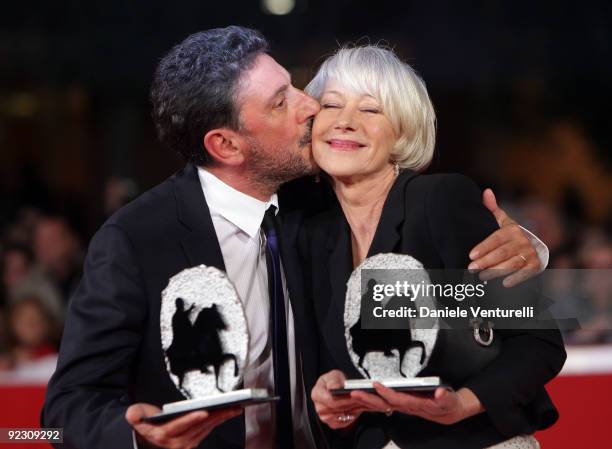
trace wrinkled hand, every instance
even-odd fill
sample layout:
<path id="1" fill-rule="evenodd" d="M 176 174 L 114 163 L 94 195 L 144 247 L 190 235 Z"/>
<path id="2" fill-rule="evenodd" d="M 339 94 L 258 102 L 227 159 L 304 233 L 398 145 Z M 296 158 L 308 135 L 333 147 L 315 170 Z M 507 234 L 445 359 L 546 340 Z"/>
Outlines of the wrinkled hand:
<path id="1" fill-rule="evenodd" d="M 134 429 L 140 442 L 149 445 L 171 449 L 190 449 L 196 447 L 213 429 L 227 420 L 239 415 L 243 412 L 241 408 L 232 408 L 213 411 L 195 411 L 162 424 L 152 424 L 141 422 L 141 418 L 159 413 L 160 409 L 154 405 L 143 403 L 138 403 L 130 406 L 126 412 L 126 419 Z"/>
<path id="2" fill-rule="evenodd" d="M 534 276 L 540 272 L 542 267 L 537 253 L 527 235 L 515 221 L 504 212 L 497 204 L 494 193 L 491 189 L 486 189 L 483 194 L 483 203 L 494 215 L 500 228 L 472 249 L 469 256 L 472 261 L 467 268 L 471 270 L 482 270 L 479 276 L 482 281 L 506 276 L 502 284 L 506 287 L 512 287 Z"/>
<path id="3" fill-rule="evenodd" d="M 344 387 L 345 376 L 340 370 L 333 370 L 320 376 L 311 393 L 311 397 L 320 420 L 332 429 L 337 429 L 346 428 L 354 424 L 356 420 L 362 412 L 366 411 L 367 408 L 362 406 L 360 402 L 353 399 L 349 395 L 337 396 L 332 396 L 330 392 L 331 389 Z"/>
<path id="4" fill-rule="evenodd" d="M 437 388 L 433 397 L 426 397 L 404 392 L 398 392 L 375 381 L 374 386 L 378 394 L 372 394 L 361 391 L 352 392 L 351 397 L 361 402 L 364 407 L 387 410 L 389 412 L 399 412 L 415 416 L 444 425 L 450 425 L 477 414 L 484 410 L 479 400 L 469 389 L 463 388 L 456 392 L 443 388 Z"/>

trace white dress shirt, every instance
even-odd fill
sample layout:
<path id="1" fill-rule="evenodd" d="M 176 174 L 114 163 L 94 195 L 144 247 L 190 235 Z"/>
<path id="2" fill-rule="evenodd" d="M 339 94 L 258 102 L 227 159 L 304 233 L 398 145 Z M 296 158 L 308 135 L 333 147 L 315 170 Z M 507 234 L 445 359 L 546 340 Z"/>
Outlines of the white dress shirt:
<path id="1" fill-rule="evenodd" d="M 273 392 L 274 384 L 270 329 L 270 307 L 265 249 L 265 237 L 261 226 L 265 212 L 270 205 L 279 206 L 276 193 L 266 203 L 232 188 L 204 169 L 198 168 L 199 177 L 222 253 L 227 274 L 234 285 L 244 306 L 250 339 L 246 366 L 244 370 L 244 388 L 267 388 Z M 283 285 L 287 315 L 287 332 L 294 431 L 297 448 L 313 447 L 308 420 L 300 362 L 296 357 L 294 322 L 285 277 L 283 272 Z M 246 449 L 274 448 L 275 433 L 270 404 L 245 407 Z"/>

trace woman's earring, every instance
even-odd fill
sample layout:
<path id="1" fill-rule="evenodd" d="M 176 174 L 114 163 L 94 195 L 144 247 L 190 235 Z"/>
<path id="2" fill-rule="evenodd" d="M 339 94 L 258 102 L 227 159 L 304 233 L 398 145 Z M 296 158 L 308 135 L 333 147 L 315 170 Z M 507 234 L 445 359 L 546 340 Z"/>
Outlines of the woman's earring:
<path id="1" fill-rule="evenodd" d="M 394 162 L 394 169 L 395 177 L 397 177 L 399 176 L 400 168 L 398 162 Z"/>

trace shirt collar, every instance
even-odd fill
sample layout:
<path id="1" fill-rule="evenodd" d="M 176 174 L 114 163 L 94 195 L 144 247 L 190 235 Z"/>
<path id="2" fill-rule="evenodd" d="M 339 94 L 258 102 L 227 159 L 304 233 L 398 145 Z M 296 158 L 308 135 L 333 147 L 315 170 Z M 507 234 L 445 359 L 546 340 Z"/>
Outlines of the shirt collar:
<path id="1" fill-rule="evenodd" d="M 211 216 L 220 216 L 232 223 L 252 238 L 258 234 L 265 212 L 270 205 L 274 205 L 277 209 L 278 214 L 278 197 L 275 192 L 266 203 L 237 190 L 225 183 L 208 171 L 198 166 L 198 175 Z"/>

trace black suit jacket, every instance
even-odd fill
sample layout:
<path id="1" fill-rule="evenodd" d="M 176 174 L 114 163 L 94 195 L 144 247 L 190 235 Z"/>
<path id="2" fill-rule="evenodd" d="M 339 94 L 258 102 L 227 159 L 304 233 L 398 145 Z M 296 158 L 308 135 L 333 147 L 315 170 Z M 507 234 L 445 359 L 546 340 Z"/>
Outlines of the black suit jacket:
<path id="1" fill-rule="evenodd" d="M 445 341 L 453 340 L 453 331 L 441 331 L 429 365 L 421 375 L 439 375 L 455 387 L 467 386 L 478 396 L 487 412 L 450 426 L 441 425 L 408 415 L 397 413 L 388 418 L 381 414 L 364 414 L 351 444 L 355 447 L 372 448 L 381 447 L 388 437 L 401 447 L 424 449 L 482 448 L 519 434 L 527 434 L 553 424 L 558 415 L 543 386 L 560 371 L 565 359 L 565 352 L 559 331 L 497 331 L 495 335 L 502 339 L 500 355 L 484 369 L 466 379 L 457 374 L 457 368 L 466 364 L 465 360 L 445 348 Z M 481 204 L 481 192 L 471 180 L 459 175 L 419 175 L 410 171 L 402 171 L 389 193 L 368 256 L 391 252 L 410 255 L 421 261 L 426 268 L 467 268 L 469 250 L 498 228 L 492 214 Z M 352 271 L 350 227 L 338 205 L 332 210 L 310 219 L 300 239 L 308 295 L 313 298 L 316 321 L 320 336 L 320 373 L 339 368 L 350 378 L 362 377 L 352 363 L 346 347 L 343 321 L 346 284 Z"/>
<path id="2" fill-rule="evenodd" d="M 91 241 L 85 263 L 83 279 L 70 302 L 56 371 L 49 383 L 42 415 L 43 427 L 64 427 L 64 448 L 97 449 L 133 449 L 131 429 L 124 417 L 128 404 L 136 402 L 146 402 L 158 405 L 184 399 L 167 374 L 161 345 L 159 317 L 162 291 L 167 285 L 169 278 L 186 268 L 203 264 L 224 270 L 224 261 L 195 167 L 188 165 L 181 171 L 121 209 L 104 224 Z M 294 245 L 300 221 L 299 212 L 282 216 L 281 253 L 295 319 L 296 344 L 303 360 L 305 385 L 309 392 L 315 379 L 316 343 L 311 330 L 304 328 L 312 321 L 304 308 L 302 280 Z M 244 418 L 240 415 L 218 427 L 200 444 L 199 448 L 244 448 Z"/>

